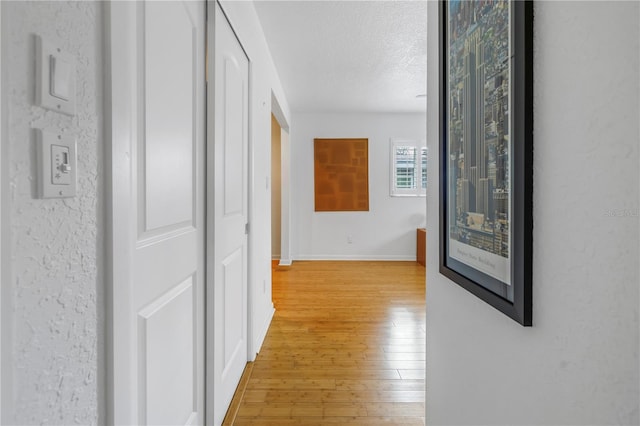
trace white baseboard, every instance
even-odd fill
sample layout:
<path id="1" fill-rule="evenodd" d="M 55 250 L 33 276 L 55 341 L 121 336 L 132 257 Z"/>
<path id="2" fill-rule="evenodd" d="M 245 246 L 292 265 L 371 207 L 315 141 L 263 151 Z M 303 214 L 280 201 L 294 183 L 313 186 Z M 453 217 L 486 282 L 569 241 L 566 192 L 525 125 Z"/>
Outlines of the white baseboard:
<path id="1" fill-rule="evenodd" d="M 292 260 L 290 259 L 280 259 L 279 264 L 279 266 L 291 266 L 292 262 Z"/>
<path id="2" fill-rule="evenodd" d="M 413 255 L 297 255 L 294 260 L 349 260 L 372 261 L 415 261 L 417 256 Z"/>
<path id="3" fill-rule="evenodd" d="M 267 315 L 259 332 L 258 338 L 255 342 L 255 350 L 256 354 L 259 353 L 266 337 L 268 330 L 272 320 L 275 313 L 275 309 L 272 303 L 270 313 Z M 255 359 L 255 354 L 254 357 Z"/>

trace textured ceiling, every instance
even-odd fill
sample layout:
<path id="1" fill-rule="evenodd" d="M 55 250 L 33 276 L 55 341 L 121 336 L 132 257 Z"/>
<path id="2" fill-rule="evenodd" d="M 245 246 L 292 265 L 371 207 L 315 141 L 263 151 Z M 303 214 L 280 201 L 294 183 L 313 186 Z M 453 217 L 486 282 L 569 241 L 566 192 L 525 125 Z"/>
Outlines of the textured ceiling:
<path id="1" fill-rule="evenodd" d="M 256 0 L 254 4 L 292 111 L 313 112 L 425 112 L 427 99 L 415 96 L 426 93 L 426 1 L 284 1 Z"/>

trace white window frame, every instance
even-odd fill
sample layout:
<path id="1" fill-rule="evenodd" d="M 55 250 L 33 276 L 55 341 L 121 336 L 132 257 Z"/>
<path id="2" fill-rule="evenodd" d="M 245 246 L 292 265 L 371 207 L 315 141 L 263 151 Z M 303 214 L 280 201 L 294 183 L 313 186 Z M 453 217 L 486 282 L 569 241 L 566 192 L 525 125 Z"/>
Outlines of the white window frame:
<path id="1" fill-rule="evenodd" d="M 426 140 L 416 140 L 396 138 L 390 138 L 390 196 L 395 197 L 426 197 L 426 188 L 422 188 L 422 164 L 421 157 L 422 149 L 426 149 Z M 396 148 L 400 146 L 415 148 L 419 154 L 417 156 L 417 160 L 418 160 L 414 166 L 416 169 L 416 188 L 397 188 L 396 171 Z"/>

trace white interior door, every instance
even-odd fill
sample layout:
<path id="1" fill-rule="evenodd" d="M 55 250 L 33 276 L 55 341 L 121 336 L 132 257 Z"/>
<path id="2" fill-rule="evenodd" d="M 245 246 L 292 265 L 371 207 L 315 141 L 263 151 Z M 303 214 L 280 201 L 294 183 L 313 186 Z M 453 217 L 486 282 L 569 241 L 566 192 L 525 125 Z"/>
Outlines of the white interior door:
<path id="1" fill-rule="evenodd" d="M 136 2 L 109 2 L 111 95 L 111 225 L 112 289 L 110 311 L 109 407 L 110 423 L 121 425 L 179 425 L 204 423 L 204 290 L 205 206 L 204 201 L 205 119 L 205 1 L 140 1 Z"/>
<path id="2" fill-rule="evenodd" d="M 208 250 L 207 318 L 208 330 L 207 391 L 208 407 L 213 407 L 212 420 L 214 425 L 221 425 L 247 361 L 247 270 L 248 170 L 248 95 L 249 61 L 217 1 L 209 21 L 214 23 L 214 50 L 213 83 L 209 80 L 208 104 L 210 108 L 208 144 L 208 164 L 213 166 L 213 171 L 208 173 Z"/>

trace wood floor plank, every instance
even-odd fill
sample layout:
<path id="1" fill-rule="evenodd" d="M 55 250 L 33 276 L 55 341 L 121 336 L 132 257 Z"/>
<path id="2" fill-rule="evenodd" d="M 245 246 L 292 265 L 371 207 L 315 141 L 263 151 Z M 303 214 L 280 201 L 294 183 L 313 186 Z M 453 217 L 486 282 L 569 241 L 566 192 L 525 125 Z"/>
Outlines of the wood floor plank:
<path id="1" fill-rule="evenodd" d="M 424 426 L 424 417 L 403 417 L 395 418 L 366 416 L 368 417 L 301 417 L 297 418 L 285 417 L 257 418 L 241 418 L 236 421 L 235 425 L 240 426 L 277 426 L 300 425 L 312 426 L 335 425 L 370 426 Z"/>
<path id="2" fill-rule="evenodd" d="M 254 364 L 242 400 L 238 402 L 234 425 L 368 425 L 424 425 L 425 317 L 425 268 L 414 262 L 336 262 L 302 261 L 287 267 L 273 266 L 273 298 L 276 312 L 263 346 Z"/>
<path id="3" fill-rule="evenodd" d="M 271 369 L 254 369 L 252 376 L 257 379 L 262 378 L 288 379 L 292 378 L 307 379 L 322 379 L 338 377 L 349 379 L 370 379 L 379 378 L 387 380 L 398 379 L 402 379 L 397 369 L 372 369 L 372 370 L 353 368 L 317 368 L 285 369 L 281 370 Z"/>
<path id="4" fill-rule="evenodd" d="M 387 369 L 410 369 L 414 370 L 419 369 L 424 369 L 425 365 L 425 360 L 388 359 L 383 357 L 361 359 L 350 357 L 331 357 L 316 359 L 307 359 L 300 357 L 293 357 L 289 358 L 281 358 L 265 360 L 254 370 L 260 372 L 274 370 L 287 370 L 316 367 L 320 368 L 335 367 L 333 368 L 346 367 L 370 370 Z"/>
<path id="5" fill-rule="evenodd" d="M 424 402 L 424 391 L 420 390 L 391 390 L 391 391 L 367 389 L 349 390 L 291 390 L 258 389 L 245 392 L 243 400 L 248 403 L 293 403 L 297 402 L 310 403 L 315 403 L 338 402 L 342 403 L 355 402 L 415 402 L 419 403 Z"/>
<path id="6" fill-rule="evenodd" d="M 358 390 L 362 391 L 370 389 L 374 389 L 387 391 L 400 390 L 417 390 L 424 391 L 425 389 L 424 379 L 414 380 L 404 379 L 400 381 L 392 380 L 336 380 L 334 384 L 334 389 L 339 390 Z"/>
<path id="7" fill-rule="evenodd" d="M 247 389 L 292 389 L 296 390 L 307 389 L 336 389 L 336 383 L 335 379 L 270 379 L 271 378 L 264 379 L 252 378 L 247 385 Z"/>

